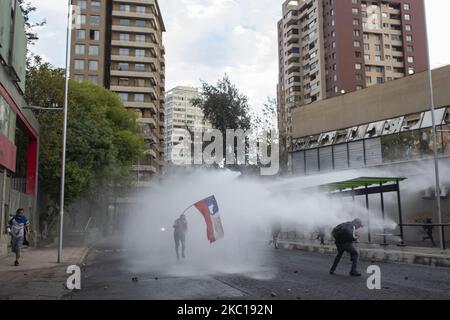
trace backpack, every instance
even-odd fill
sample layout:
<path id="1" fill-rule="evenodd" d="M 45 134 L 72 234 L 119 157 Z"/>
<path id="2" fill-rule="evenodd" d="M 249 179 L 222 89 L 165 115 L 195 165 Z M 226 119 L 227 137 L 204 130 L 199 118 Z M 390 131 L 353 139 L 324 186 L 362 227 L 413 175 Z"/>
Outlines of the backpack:
<path id="1" fill-rule="evenodd" d="M 337 242 L 353 242 L 353 226 L 352 224 L 347 222 L 348 223 L 343 223 L 335 227 L 332 232 L 332 236 L 334 237 Z"/>

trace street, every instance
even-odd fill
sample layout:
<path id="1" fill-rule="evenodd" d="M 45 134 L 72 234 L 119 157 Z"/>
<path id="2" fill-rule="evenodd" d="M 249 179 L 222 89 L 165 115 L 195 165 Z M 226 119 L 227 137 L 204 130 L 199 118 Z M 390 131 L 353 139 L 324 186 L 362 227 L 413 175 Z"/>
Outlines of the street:
<path id="1" fill-rule="evenodd" d="M 382 271 L 382 289 L 370 291 L 366 285 L 368 275 L 364 273 L 362 278 L 352 278 L 347 275 L 351 264 L 346 255 L 334 276 L 329 275 L 328 271 L 333 259 L 332 256 L 285 250 L 276 251 L 270 247 L 264 248 L 270 258 L 254 272 L 234 273 L 219 273 L 203 275 L 192 270 L 194 262 L 188 260 L 178 263 L 174 260 L 172 265 L 164 264 L 151 267 L 145 272 L 132 272 L 127 268 L 131 254 L 118 246 L 98 245 L 90 254 L 82 271 L 82 290 L 65 295 L 64 299 L 99 300 L 119 299 L 156 300 L 168 299 L 185 300 L 205 300 L 216 299 L 225 300 L 240 299 L 249 300 L 254 299 L 269 300 L 273 299 L 294 300 L 350 300 L 369 299 L 373 300 L 394 299 L 413 299 L 413 300 L 450 299 L 450 269 L 423 266 L 386 263 L 378 263 Z M 361 261 L 361 271 L 365 271 L 371 263 L 367 261 Z"/>

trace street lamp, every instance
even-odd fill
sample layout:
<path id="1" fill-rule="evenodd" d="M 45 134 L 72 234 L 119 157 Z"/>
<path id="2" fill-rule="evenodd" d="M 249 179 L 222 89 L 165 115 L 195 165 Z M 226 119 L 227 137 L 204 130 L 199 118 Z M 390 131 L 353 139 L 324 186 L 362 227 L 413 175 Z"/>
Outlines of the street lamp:
<path id="1" fill-rule="evenodd" d="M 70 58 L 71 27 L 71 0 L 68 0 L 67 24 L 66 47 L 66 65 L 65 82 L 64 111 L 63 143 L 62 148 L 62 163 L 61 172 L 60 207 L 60 225 L 59 234 L 58 253 L 58 257 L 57 262 L 62 263 L 63 238 L 64 220 L 65 187 L 65 171 L 66 153 L 67 133 L 68 111 L 68 98 L 69 82 L 70 72 L 69 68 Z"/>
<path id="2" fill-rule="evenodd" d="M 439 159 L 437 147 L 437 133 L 435 111 L 434 94 L 433 85 L 433 81 L 431 67 L 431 63 L 429 42 L 427 20 L 427 11 L 425 3 L 425 0 L 423 0 L 423 3 L 425 15 L 426 46 L 426 51 L 428 55 L 428 73 L 429 89 L 431 109 L 433 143 L 435 175 L 435 181 L 436 185 L 435 189 L 437 206 L 437 210 L 440 228 L 440 241 L 441 249 L 444 250 L 446 249 L 444 234 L 445 230 L 443 224 L 442 208 L 441 204 L 440 183 L 439 163 Z"/>

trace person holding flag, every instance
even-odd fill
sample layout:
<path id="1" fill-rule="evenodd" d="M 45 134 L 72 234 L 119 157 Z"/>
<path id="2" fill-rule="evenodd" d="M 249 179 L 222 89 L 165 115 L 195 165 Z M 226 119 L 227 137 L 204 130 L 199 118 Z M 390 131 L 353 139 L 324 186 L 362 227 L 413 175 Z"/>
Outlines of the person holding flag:
<path id="1" fill-rule="evenodd" d="M 181 243 L 182 251 L 182 258 L 185 259 L 186 238 L 186 234 L 188 230 L 188 226 L 185 214 L 183 214 L 176 220 L 175 221 L 173 226 L 174 230 L 174 234 L 175 246 L 177 259 L 179 262 L 180 258 L 179 249 Z"/>

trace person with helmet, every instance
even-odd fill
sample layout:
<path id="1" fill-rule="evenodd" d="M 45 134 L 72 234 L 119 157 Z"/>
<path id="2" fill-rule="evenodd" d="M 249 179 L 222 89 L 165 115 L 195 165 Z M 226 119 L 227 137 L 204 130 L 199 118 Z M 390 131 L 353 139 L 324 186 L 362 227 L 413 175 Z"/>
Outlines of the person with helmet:
<path id="1" fill-rule="evenodd" d="M 350 274 L 351 276 L 358 277 L 362 275 L 358 270 L 359 253 L 354 244 L 358 239 L 355 231 L 363 227 L 361 219 L 356 219 L 352 221 L 344 223 L 339 225 L 333 229 L 332 234 L 335 239 L 336 246 L 338 252 L 333 265 L 330 271 L 330 274 L 333 275 L 344 253 L 347 252 L 351 255 L 352 266 Z"/>

